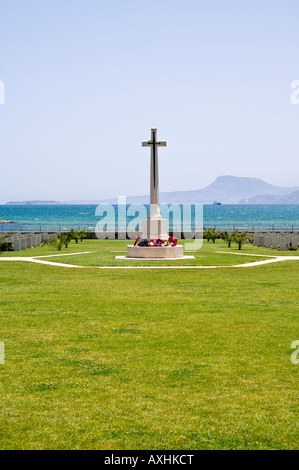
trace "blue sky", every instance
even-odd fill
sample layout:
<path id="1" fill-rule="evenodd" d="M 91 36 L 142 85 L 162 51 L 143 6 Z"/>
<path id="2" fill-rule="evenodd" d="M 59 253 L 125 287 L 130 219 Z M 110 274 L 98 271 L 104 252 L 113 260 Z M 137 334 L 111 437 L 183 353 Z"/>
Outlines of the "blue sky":
<path id="1" fill-rule="evenodd" d="M 158 137 L 167 140 L 168 146 L 159 153 L 161 191 L 200 189 L 220 175 L 259 177 L 277 185 L 298 185 L 299 107 L 290 104 L 291 82 L 299 79 L 298 45 L 299 41 L 299 3 L 294 0 L 209 1 L 193 0 L 128 1 L 124 0 L 0 0 L 0 80 L 5 83 L 5 104 L 0 106 L 0 145 L 1 167 L 0 201 L 38 199 L 72 200 L 76 199 L 95 200 L 121 195 L 147 194 L 149 190 L 149 150 L 141 147 L 141 141 L 150 137 L 150 127 L 158 127 Z"/>

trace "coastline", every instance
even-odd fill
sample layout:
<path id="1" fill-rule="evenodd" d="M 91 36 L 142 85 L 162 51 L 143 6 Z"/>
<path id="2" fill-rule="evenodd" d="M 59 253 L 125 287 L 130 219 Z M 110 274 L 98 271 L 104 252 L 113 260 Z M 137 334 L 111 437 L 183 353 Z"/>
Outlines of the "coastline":
<path id="1" fill-rule="evenodd" d="M 17 206 L 10 206 L 0 205 L 1 218 L 0 223 L 0 231 L 12 231 L 16 232 L 29 231 L 58 231 L 77 230 L 84 229 L 88 231 L 94 231 L 99 222 L 99 232 L 104 222 L 110 226 L 117 229 L 118 221 L 118 205 L 112 205 L 113 219 L 101 211 L 96 211 L 97 205 L 81 205 Z M 216 227 L 216 231 L 237 229 L 251 231 L 299 231 L 299 205 L 203 205 L 203 227 Z M 135 206 L 127 205 L 127 216 L 127 223 L 133 223 L 135 216 L 132 210 Z M 191 229 L 194 229 L 194 210 L 191 209 Z M 171 214 L 169 230 L 172 231 L 173 219 Z M 150 205 L 145 205 L 147 212 Z"/>

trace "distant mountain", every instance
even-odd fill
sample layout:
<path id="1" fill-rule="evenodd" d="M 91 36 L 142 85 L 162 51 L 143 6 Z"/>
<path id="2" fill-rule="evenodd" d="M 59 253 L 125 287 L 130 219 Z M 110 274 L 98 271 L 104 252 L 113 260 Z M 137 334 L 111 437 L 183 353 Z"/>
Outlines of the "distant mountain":
<path id="1" fill-rule="evenodd" d="M 42 205 L 59 205 L 62 203 L 55 201 L 42 201 L 38 200 L 36 201 L 11 201 L 6 203 L 6 205 L 14 205 L 12 206 L 21 205 L 31 206 Z"/>
<path id="2" fill-rule="evenodd" d="M 242 199 L 246 200 L 261 194 L 266 195 L 268 194 L 281 196 L 286 195 L 294 191 L 299 190 L 299 187 L 281 187 L 272 185 L 260 179 L 252 178 L 228 176 L 219 176 L 212 184 L 201 190 L 201 195 L 209 198 L 213 195 L 213 199 L 218 200 L 223 203 L 239 203 Z"/>
<path id="3" fill-rule="evenodd" d="M 288 205 L 299 204 L 299 190 L 297 190 L 293 192 L 284 196 L 270 195 L 272 194 L 266 195 L 267 194 L 261 195 L 259 195 L 249 199 L 247 203 L 250 204 L 275 204 Z"/>
<path id="4" fill-rule="evenodd" d="M 177 203 L 185 203 L 212 204 L 215 200 L 224 204 L 299 204 L 299 187 L 281 187 L 269 184 L 260 179 L 252 178 L 229 176 L 219 176 L 213 183 L 202 189 L 196 190 L 170 192 L 160 193 L 160 203 L 170 204 Z M 95 201 L 71 201 L 67 202 L 45 201 L 34 201 L 12 202 L 6 203 L 9 205 L 36 205 L 87 204 L 95 204 L 104 203 L 117 204 L 117 198 Z M 135 203 L 144 204 L 149 204 L 149 195 L 135 196 L 127 197 L 127 203 L 131 204 Z"/>
<path id="5" fill-rule="evenodd" d="M 171 192 L 160 193 L 160 203 L 165 203 L 169 204 L 176 203 L 188 203 L 211 204 L 215 201 L 221 202 L 223 204 L 229 204 L 250 203 L 251 198 L 262 195 L 281 196 L 287 195 L 295 191 L 299 190 L 299 187 L 282 187 L 271 185 L 260 179 L 252 178 L 228 176 L 219 176 L 213 183 L 202 189 L 198 190 Z M 145 196 L 127 197 L 127 204 L 138 203 L 142 204 L 149 202 L 149 195 Z M 112 199 L 104 202 L 111 203 L 117 203 L 117 199 Z"/>

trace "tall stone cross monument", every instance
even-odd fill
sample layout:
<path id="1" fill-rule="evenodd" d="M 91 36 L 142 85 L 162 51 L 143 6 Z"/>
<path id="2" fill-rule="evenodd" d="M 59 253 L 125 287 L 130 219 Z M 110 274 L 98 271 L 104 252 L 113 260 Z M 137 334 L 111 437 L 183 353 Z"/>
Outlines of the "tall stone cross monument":
<path id="1" fill-rule="evenodd" d="M 168 221 L 161 216 L 159 205 L 159 185 L 158 162 L 158 147 L 166 147 L 166 141 L 157 141 L 157 129 L 153 128 L 151 131 L 151 140 L 142 142 L 142 147 L 151 147 L 150 182 L 150 209 L 148 219 L 143 220 L 142 233 L 142 237 L 137 238 L 134 245 L 127 245 L 127 259 L 136 259 L 140 258 L 153 260 L 170 259 L 180 259 L 189 258 L 184 256 L 183 246 L 177 244 L 177 238 L 168 236 Z M 123 260 L 125 257 L 121 257 Z"/>
<path id="2" fill-rule="evenodd" d="M 149 239 L 168 238 L 167 220 L 162 218 L 159 206 L 159 183 L 158 160 L 158 147 L 166 147 L 166 141 L 157 141 L 157 129 L 153 128 L 151 130 L 151 140 L 142 142 L 142 146 L 151 148 L 150 182 L 150 211 L 148 220 L 143 220 L 143 233 L 142 237 L 145 239 Z"/>

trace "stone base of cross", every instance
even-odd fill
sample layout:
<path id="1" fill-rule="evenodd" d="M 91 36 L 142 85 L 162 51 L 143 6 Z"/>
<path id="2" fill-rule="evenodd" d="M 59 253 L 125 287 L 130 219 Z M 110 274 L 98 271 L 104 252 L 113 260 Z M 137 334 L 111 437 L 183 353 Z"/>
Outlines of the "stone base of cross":
<path id="1" fill-rule="evenodd" d="M 155 216 L 151 218 L 150 216 L 149 219 L 143 220 L 142 225 L 142 238 L 145 239 L 168 239 L 168 222 L 166 219 L 162 219 L 161 214 L 160 217 Z"/>

